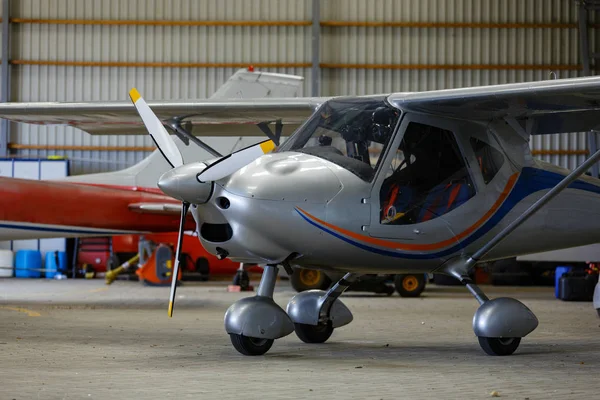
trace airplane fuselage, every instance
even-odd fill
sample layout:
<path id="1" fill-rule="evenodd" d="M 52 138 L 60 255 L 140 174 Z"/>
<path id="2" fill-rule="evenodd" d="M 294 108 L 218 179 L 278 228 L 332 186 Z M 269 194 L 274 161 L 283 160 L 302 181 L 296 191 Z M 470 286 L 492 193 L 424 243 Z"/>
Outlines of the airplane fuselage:
<path id="1" fill-rule="evenodd" d="M 192 212 L 198 224 L 198 233 L 203 246 L 212 254 L 224 254 L 236 261 L 275 264 L 288 260 L 293 265 L 345 271 L 394 273 L 403 272 L 432 272 L 455 257 L 468 257 L 499 232 L 568 174 L 567 170 L 532 159 L 528 143 L 505 125 L 486 126 L 467 121 L 434 118 L 407 113 L 398 124 L 394 136 L 379 162 L 379 168 L 370 181 L 337 163 L 306 151 L 284 151 L 265 155 L 225 179 L 215 182 L 209 202 L 192 207 Z M 487 255 L 488 260 L 600 242 L 600 180 L 584 176 L 560 194 Z M 395 150 L 412 122 L 417 125 L 428 124 L 453 133 L 467 172 L 442 182 L 428 191 L 405 215 L 394 209 L 405 221 L 392 220 L 383 214 L 390 201 L 387 197 L 390 175 L 385 168 L 397 155 Z M 496 158 L 493 174 L 481 158 L 486 156 Z M 481 153 L 482 144 L 493 148 Z"/>

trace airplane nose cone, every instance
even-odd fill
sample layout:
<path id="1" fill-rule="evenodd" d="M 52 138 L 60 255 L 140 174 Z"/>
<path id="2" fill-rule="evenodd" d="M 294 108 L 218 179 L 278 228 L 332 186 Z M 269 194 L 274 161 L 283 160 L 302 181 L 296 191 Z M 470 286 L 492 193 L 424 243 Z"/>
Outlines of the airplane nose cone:
<path id="1" fill-rule="evenodd" d="M 209 200 L 212 190 L 212 182 L 206 182 L 202 183 L 197 180 L 197 175 L 208 167 L 203 163 L 189 163 L 168 171 L 161 176 L 158 182 L 158 187 L 167 195 L 182 201 L 194 204 L 201 204 L 205 203 Z"/>

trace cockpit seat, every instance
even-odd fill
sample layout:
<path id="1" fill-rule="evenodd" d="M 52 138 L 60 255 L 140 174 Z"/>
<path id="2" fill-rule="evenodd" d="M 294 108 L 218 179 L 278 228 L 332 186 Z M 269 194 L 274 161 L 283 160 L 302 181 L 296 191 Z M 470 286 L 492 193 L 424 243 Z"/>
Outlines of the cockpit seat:
<path id="1" fill-rule="evenodd" d="M 461 181 L 453 181 L 453 182 L 441 184 L 433 188 L 426 197 L 416 222 L 424 222 L 435 218 L 451 211 L 466 202 L 471 196 L 471 190 L 468 184 Z"/>
<path id="2" fill-rule="evenodd" d="M 415 193 L 414 189 L 408 186 L 404 185 L 393 184 L 387 192 L 382 210 L 381 222 L 384 224 L 391 224 L 403 217 L 409 209 Z"/>

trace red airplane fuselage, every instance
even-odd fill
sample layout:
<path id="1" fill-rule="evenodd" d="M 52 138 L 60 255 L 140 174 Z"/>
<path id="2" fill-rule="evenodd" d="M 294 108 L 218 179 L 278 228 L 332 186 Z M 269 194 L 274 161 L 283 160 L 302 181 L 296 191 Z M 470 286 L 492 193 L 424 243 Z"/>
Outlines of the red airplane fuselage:
<path id="1" fill-rule="evenodd" d="M 178 202 L 162 194 L 158 189 L 50 181 L 40 181 L 10 178 L 0 178 L 0 240 L 58 237 L 97 236 L 106 236 L 126 233 L 167 232 L 178 231 L 179 214 L 175 212 L 147 212 L 134 205 L 139 204 L 150 204 L 178 206 Z M 185 227 L 192 230 L 196 227 L 190 216 Z"/>

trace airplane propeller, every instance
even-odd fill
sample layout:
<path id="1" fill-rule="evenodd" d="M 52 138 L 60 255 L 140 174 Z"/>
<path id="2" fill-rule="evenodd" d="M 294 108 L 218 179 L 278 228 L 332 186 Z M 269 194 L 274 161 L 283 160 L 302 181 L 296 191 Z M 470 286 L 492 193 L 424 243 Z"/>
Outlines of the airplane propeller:
<path id="1" fill-rule="evenodd" d="M 175 168 L 183 165 L 183 159 L 181 153 L 161 122 L 134 87 L 129 93 L 131 100 L 157 147 L 170 165 Z M 173 309 L 175 300 L 176 286 L 179 274 L 180 256 L 187 213 L 189 209 L 190 203 L 183 201 L 182 205 L 174 267 L 172 272 L 171 287 L 169 300 L 168 315 L 172 318 Z"/>
<path id="2" fill-rule="evenodd" d="M 208 166 L 201 163 L 193 163 L 184 165 L 181 153 L 161 121 L 146 103 L 137 90 L 133 88 L 128 94 L 150 135 L 163 156 L 174 169 L 168 171 L 160 178 L 159 186 L 166 194 L 182 201 L 182 206 L 175 262 L 173 270 L 169 303 L 168 316 L 172 317 L 175 300 L 176 284 L 178 279 L 180 259 L 186 216 L 191 204 L 199 204 L 208 201 L 213 189 L 208 190 L 207 184 L 222 179 L 247 165 L 259 157 L 275 149 L 275 143 L 271 140 L 267 140 L 220 158 Z"/>

